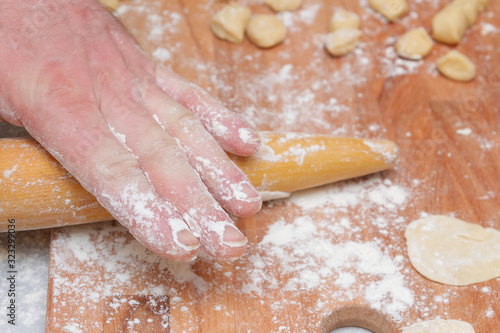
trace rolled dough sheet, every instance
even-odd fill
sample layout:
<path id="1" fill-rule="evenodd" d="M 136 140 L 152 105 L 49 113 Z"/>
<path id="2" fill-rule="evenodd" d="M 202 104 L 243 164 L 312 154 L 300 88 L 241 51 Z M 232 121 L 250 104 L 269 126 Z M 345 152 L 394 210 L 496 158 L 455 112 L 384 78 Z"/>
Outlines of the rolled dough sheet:
<path id="1" fill-rule="evenodd" d="M 486 228 L 447 216 L 436 215 L 427 217 L 413 222 L 406 227 L 405 236 L 407 240 L 408 253 L 411 263 L 419 273 L 431 280 L 450 285 L 465 285 L 487 281 L 500 276 L 500 231 L 490 228 Z"/>

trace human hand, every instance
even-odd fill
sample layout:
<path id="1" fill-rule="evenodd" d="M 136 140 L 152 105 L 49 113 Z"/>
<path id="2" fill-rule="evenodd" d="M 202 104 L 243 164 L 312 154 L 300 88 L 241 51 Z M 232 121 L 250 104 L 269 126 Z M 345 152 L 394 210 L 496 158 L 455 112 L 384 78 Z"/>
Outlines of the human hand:
<path id="1" fill-rule="evenodd" d="M 260 197 L 247 178 L 229 159 L 224 151 L 243 156 L 254 154 L 259 145 L 258 136 L 240 119 L 217 102 L 200 88 L 147 58 L 124 28 L 95 0 L 27 0 L 23 2 L 0 0 L 0 119 L 25 128 L 39 142 L 120 222 L 144 245 L 159 255 L 176 260 L 189 260 L 195 258 L 200 246 L 211 256 L 222 259 L 238 257 L 244 253 L 247 240 L 222 208 L 237 216 L 248 216 L 257 212 L 261 205 Z"/>

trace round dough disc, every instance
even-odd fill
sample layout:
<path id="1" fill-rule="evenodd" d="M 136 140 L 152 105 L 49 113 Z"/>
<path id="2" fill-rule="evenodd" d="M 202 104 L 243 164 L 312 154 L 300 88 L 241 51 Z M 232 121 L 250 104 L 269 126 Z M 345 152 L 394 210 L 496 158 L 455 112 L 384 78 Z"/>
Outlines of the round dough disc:
<path id="1" fill-rule="evenodd" d="M 478 225 L 468 223 L 452 217 L 436 215 L 424 218 L 413 222 L 407 226 L 405 233 L 407 241 L 408 253 L 411 263 L 419 273 L 431 280 L 450 285 L 465 285 L 487 281 L 500 276 L 500 231 L 490 228 L 484 228 Z"/>

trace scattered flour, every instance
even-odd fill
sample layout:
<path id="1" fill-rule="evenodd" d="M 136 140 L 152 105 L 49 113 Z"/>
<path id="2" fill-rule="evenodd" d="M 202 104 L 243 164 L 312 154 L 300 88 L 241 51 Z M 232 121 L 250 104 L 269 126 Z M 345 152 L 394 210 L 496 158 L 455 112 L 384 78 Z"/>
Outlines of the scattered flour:
<path id="1" fill-rule="evenodd" d="M 162 47 L 159 47 L 153 51 L 152 56 L 156 59 L 162 63 L 164 63 L 169 60 L 171 59 L 171 52 L 166 49 Z"/>
<path id="2" fill-rule="evenodd" d="M 458 135 L 467 136 L 471 135 L 472 134 L 472 130 L 469 128 L 463 128 L 461 129 L 457 129 L 456 132 Z"/>
<path id="3" fill-rule="evenodd" d="M 389 314 L 396 319 L 400 318 L 401 313 L 413 304 L 413 294 L 406 284 L 399 264 L 386 255 L 375 242 L 352 242 L 338 243 L 327 238 L 320 231 L 328 222 L 324 221 L 317 224 L 308 215 L 297 217 L 291 224 L 281 220 L 272 225 L 267 234 L 257 247 L 265 256 L 251 258 L 252 262 L 259 263 L 263 261 L 268 265 L 256 264 L 248 283 L 243 286 L 243 292 L 262 294 L 266 288 L 279 288 L 280 281 L 264 278 L 265 274 L 258 267 L 266 267 L 272 263 L 278 264 L 283 275 L 293 275 L 282 289 L 291 291 L 298 290 L 309 291 L 313 289 L 321 290 L 318 294 L 326 294 L 340 302 L 340 300 L 351 300 L 357 295 L 362 294 L 371 307 Z M 336 287 L 332 290 L 332 282 Z M 335 224 L 336 220 L 329 223 Z"/>
<path id="4" fill-rule="evenodd" d="M 315 4 L 311 5 L 305 6 L 300 10 L 299 9 L 298 14 L 302 22 L 306 23 L 304 24 L 310 25 L 314 22 L 318 13 L 321 9 L 322 5 L 320 4 Z"/>
<path id="5" fill-rule="evenodd" d="M 17 170 L 18 166 L 17 164 L 13 166 L 12 167 L 11 169 L 7 169 L 3 171 L 3 176 L 4 178 L 8 178 Z"/>
<path id="6" fill-rule="evenodd" d="M 279 154 L 276 154 L 274 150 L 265 143 L 267 143 L 264 138 L 262 144 L 259 148 L 255 156 L 265 161 L 272 162 L 294 161 L 298 165 L 302 165 L 307 154 L 314 153 L 327 149 L 324 145 L 317 144 L 304 147 L 299 143 L 295 145 L 289 147 L 285 150 Z"/>
<path id="7" fill-rule="evenodd" d="M 387 77 L 392 77 L 401 75 L 412 74 L 417 72 L 419 67 L 423 65 L 425 61 L 421 60 L 417 61 L 404 59 L 398 56 L 393 46 L 391 45 L 385 49 L 385 57 L 381 58 L 382 65 L 384 66 L 387 73 Z M 390 38 L 389 42 L 394 42 Z"/>
<path id="8" fill-rule="evenodd" d="M 252 136 L 249 130 L 244 128 L 240 128 L 238 131 L 238 134 L 241 140 L 246 143 L 250 142 L 250 141 L 252 138 Z"/>
<path id="9" fill-rule="evenodd" d="M 356 180 L 338 183 L 328 185 L 318 188 L 301 191 L 292 194 L 290 201 L 304 209 L 309 210 L 316 209 L 326 205 L 330 205 L 339 208 L 353 208 L 360 205 L 375 204 L 377 209 L 380 211 L 392 210 L 406 203 L 408 196 L 408 190 L 401 186 L 393 183 L 389 179 L 383 180 L 380 176 L 376 175 L 365 181 L 356 181 Z"/>
<path id="10" fill-rule="evenodd" d="M 481 22 L 480 24 L 481 32 L 481 36 L 485 36 L 491 34 L 497 33 L 498 32 L 497 28 L 493 25 L 489 23 L 485 22 Z"/>
<path id="11" fill-rule="evenodd" d="M 367 140 L 363 142 L 372 149 L 371 150 L 375 153 L 377 153 L 382 155 L 386 163 L 391 163 L 395 162 L 398 157 L 398 151 L 396 154 L 392 151 L 389 150 L 386 145 L 377 142 L 373 142 Z M 374 130 L 371 127 L 370 130 Z"/>
<path id="12" fill-rule="evenodd" d="M 486 138 L 479 137 L 478 139 L 479 143 L 479 146 L 482 151 L 488 151 L 492 149 L 495 145 L 495 141 L 486 139 Z"/>
<path id="13" fill-rule="evenodd" d="M 79 324 L 75 323 L 70 323 L 63 327 L 63 332 L 76 333 L 84 333 L 84 332 Z"/>
<path id="14" fill-rule="evenodd" d="M 287 28 L 288 30 L 293 32 L 300 30 L 300 27 L 297 27 L 297 23 L 301 23 L 307 25 L 311 25 L 315 20 L 318 14 L 321 9 L 321 4 L 306 4 L 296 11 L 287 11 L 278 13 L 277 15 Z"/>

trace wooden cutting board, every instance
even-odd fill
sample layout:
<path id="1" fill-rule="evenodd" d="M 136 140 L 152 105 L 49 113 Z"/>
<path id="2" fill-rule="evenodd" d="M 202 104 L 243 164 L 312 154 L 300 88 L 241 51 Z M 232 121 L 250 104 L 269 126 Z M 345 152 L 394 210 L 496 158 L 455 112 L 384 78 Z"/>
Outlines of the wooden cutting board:
<path id="1" fill-rule="evenodd" d="M 217 1 L 122 1 L 121 17 L 146 52 L 160 59 L 190 80 L 204 87 L 258 130 L 292 131 L 395 140 L 401 150 L 401 162 L 395 170 L 300 193 L 288 200 L 265 204 L 260 214 L 236 222 L 249 239 L 248 253 L 242 258 L 231 262 L 216 261 L 203 257 L 192 263 L 177 263 L 164 260 L 147 251 L 122 227 L 113 222 L 54 229 L 52 236 L 49 292 L 46 328 L 49 332 L 325 332 L 337 327 L 356 324 L 380 333 L 393 332 L 418 321 L 437 318 L 465 320 L 479 333 L 499 332 L 500 328 L 500 279 L 463 287 L 447 286 L 427 280 L 412 268 L 406 253 L 404 230 L 408 223 L 426 214 L 447 214 L 481 225 L 500 229 L 500 101 L 500 32 L 491 31 L 491 25 L 500 26 L 500 3 L 493 1 L 457 48 L 471 58 L 478 67 L 478 77 L 470 83 L 455 83 L 437 74 L 434 64 L 450 47 L 436 44 L 431 55 L 421 63 L 403 61 L 394 56 L 392 47 L 397 37 L 410 28 L 422 26 L 429 29 L 432 15 L 448 1 L 410 1 L 411 14 L 399 22 L 388 24 L 368 8 L 366 2 L 305 0 L 301 11 L 279 15 L 287 24 L 289 34 L 285 43 L 270 50 L 258 49 L 247 41 L 235 46 L 217 39 L 208 31 L 210 17 L 222 4 Z M 361 45 L 355 53 L 339 59 L 328 56 L 320 44 L 334 7 L 343 7 L 361 14 L 363 35 Z M 255 13 L 271 13 L 258 1 L 245 0 Z"/>

